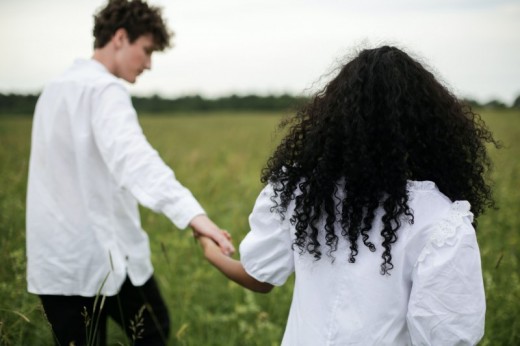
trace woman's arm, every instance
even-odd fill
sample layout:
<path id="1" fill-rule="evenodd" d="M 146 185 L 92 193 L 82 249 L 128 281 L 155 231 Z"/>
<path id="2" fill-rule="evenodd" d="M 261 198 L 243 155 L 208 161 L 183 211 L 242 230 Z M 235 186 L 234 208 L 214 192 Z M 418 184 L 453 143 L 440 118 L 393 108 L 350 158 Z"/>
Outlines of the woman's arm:
<path id="1" fill-rule="evenodd" d="M 471 224 L 472 216 L 469 210 L 469 203 L 465 202 L 468 207 L 464 210 L 452 209 L 448 215 L 429 230 L 430 238 L 429 242 L 425 245 L 414 266 L 411 278 L 413 282 L 408 305 L 407 323 L 412 345 L 477 345 L 484 334 L 486 303 L 481 266 L 480 255 L 475 231 Z"/>
<path id="2" fill-rule="evenodd" d="M 228 278 L 242 286 L 253 291 L 261 293 L 268 293 L 272 290 L 273 285 L 263 282 L 258 281 L 246 272 L 240 261 L 238 261 L 224 255 L 216 243 L 212 240 L 204 236 L 198 236 L 198 240 L 204 251 L 204 255 L 209 262 L 223 273 Z"/>

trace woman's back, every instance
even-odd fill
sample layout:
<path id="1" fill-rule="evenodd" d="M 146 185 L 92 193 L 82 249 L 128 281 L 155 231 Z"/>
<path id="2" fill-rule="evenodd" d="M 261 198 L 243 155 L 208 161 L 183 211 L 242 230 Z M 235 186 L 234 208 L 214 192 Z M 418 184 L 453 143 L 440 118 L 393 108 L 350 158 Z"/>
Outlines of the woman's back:
<path id="1" fill-rule="evenodd" d="M 382 208 L 378 209 L 369 235 L 376 248 L 375 253 L 361 245 L 355 263 L 348 263 L 349 243 L 341 237 L 333 257 L 325 257 L 317 262 L 312 255 L 291 251 L 295 230 L 288 218 L 282 220 L 276 213 L 272 213 L 272 188 L 268 185 L 260 196 L 250 217 L 251 231 L 241 244 L 241 260 L 247 272 L 256 279 L 278 285 L 282 284 L 293 271 L 296 275 L 294 294 L 284 339 L 282 345 L 365 345 L 452 344 L 465 340 L 465 344 L 474 344 L 483 336 L 485 304 L 479 253 L 468 202 L 462 201 L 453 203 L 437 189 L 434 183 L 409 181 L 409 207 L 414 211 L 414 223 L 403 222 L 398 232 L 398 239 L 392 246 L 392 262 L 394 266 L 390 275 L 380 275 L 383 238 L 377 236 L 383 227 L 381 223 Z M 325 243 L 325 235 L 322 231 L 317 238 L 320 243 Z M 337 196 L 338 205 L 342 196 Z M 293 212 L 290 205 L 287 212 Z"/>

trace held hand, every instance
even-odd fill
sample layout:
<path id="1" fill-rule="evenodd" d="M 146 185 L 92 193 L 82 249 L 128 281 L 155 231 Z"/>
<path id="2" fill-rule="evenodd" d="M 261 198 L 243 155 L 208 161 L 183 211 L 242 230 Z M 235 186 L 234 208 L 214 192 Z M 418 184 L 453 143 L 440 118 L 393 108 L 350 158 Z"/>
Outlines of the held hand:
<path id="1" fill-rule="evenodd" d="M 245 270 L 240 261 L 233 259 L 222 254 L 217 244 L 211 238 L 195 234 L 203 250 L 205 258 L 214 266 L 230 279 L 247 288 L 256 292 L 267 293 L 271 291 L 273 287 L 271 284 L 259 281 L 248 274 Z"/>
<path id="2" fill-rule="evenodd" d="M 220 252 L 219 246 L 211 239 L 205 236 L 195 235 L 204 252 L 204 256 L 208 259 L 210 259 L 212 254 Z"/>
<path id="3" fill-rule="evenodd" d="M 190 223 L 195 235 L 208 237 L 218 244 L 222 253 L 230 257 L 235 251 L 234 247 L 231 241 L 231 237 L 229 233 L 220 229 L 205 215 L 199 215 L 194 217 Z"/>

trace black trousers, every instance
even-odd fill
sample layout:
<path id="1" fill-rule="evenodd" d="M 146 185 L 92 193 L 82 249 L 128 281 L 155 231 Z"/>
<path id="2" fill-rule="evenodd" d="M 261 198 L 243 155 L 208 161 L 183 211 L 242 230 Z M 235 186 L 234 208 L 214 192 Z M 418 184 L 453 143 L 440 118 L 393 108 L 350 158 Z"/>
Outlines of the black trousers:
<path id="1" fill-rule="evenodd" d="M 67 346 L 72 343 L 76 346 L 85 345 L 106 345 L 107 323 L 107 318 L 110 317 L 116 321 L 125 332 L 129 339 L 131 345 L 166 345 L 170 330 L 170 321 L 167 309 L 153 276 L 143 286 L 135 287 L 127 277 L 120 291 L 116 296 L 106 297 L 101 308 L 102 297 L 92 297 L 68 296 L 40 295 L 43 307 L 54 334 L 56 345 Z"/>

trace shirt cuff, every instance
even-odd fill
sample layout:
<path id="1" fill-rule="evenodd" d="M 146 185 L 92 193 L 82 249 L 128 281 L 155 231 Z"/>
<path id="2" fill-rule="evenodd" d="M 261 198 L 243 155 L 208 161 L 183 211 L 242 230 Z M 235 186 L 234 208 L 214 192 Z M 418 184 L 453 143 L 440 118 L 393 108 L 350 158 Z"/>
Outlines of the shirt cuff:
<path id="1" fill-rule="evenodd" d="M 182 230 L 186 229 L 193 218 L 199 215 L 205 215 L 206 213 L 199 203 L 193 198 L 188 199 L 180 205 L 167 205 L 163 208 L 163 212 L 174 224 L 178 228 Z"/>

